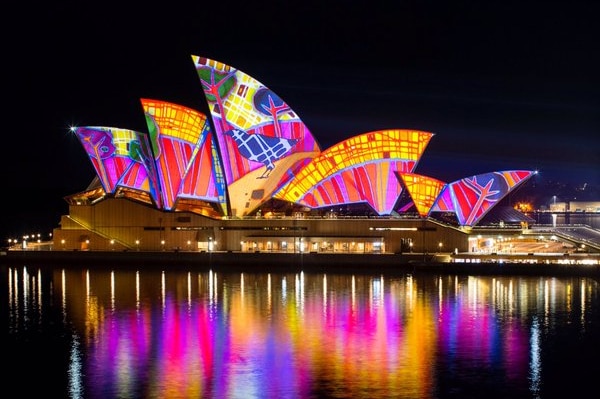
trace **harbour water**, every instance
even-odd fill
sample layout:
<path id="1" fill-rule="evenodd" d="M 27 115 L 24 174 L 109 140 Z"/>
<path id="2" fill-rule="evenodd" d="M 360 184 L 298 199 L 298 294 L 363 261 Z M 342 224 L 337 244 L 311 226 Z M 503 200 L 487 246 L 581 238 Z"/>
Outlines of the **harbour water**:
<path id="1" fill-rule="evenodd" d="M 422 274 L 402 274 L 252 273 L 100 267 L 37 267 L 1 266 L 3 338 L 2 358 L 5 380 L 20 397 L 109 398 L 527 398 L 587 397 L 600 388 L 598 376 L 600 353 L 600 283 L 587 277 L 481 276 Z"/>

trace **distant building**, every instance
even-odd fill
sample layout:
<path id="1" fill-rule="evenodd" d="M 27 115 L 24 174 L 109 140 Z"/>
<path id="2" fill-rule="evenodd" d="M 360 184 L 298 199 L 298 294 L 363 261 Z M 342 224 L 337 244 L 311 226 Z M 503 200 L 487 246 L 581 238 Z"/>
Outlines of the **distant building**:
<path id="1" fill-rule="evenodd" d="M 569 202 L 558 202 L 549 204 L 548 211 L 553 212 L 570 212 L 593 213 L 600 213 L 600 201 L 571 201 Z"/>
<path id="2" fill-rule="evenodd" d="M 567 211 L 573 212 L 600 213 L 600 201 L 570 201 L 568 205 Z"/>

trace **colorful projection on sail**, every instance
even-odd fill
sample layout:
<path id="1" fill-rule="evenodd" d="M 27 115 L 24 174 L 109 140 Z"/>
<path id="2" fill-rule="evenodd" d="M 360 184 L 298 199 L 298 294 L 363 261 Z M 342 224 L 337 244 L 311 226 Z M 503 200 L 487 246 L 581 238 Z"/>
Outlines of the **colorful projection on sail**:
<path id="1" fill-rule="evenodd" d="M 161 192 L 164 208 L 168 210 L 173 209 L 179 196 L 192 198 L 213 200 L 225 205 L 225 183 L 218 160 L 216 147 L 205 115 L 199 112 L 183 106 L 163 101 L 147 99 L 141 99 L 142 104 L 146 118 L 152 148 L 161 187 Z"/>
<path id="2" fill-rule="evenodd" d="M 405 185 L 418 212 L 421 217 L 425 217 L 429 215 L 431 208 L 445 185 L 445 183 L 439 180 L 426 176 L 410 173 L 398 173 L 398 177 Z"/>
<path id="3" fill-rule="evenodd" d="M 477 175 L 459 180 L 448 184 L 444 189 L 436 201 L 431 210 L 444 212 L 451 211 L 456 213 L 459 224 L 463 226 L 472 226 L 478 223 L 487 212 L 511 191 L 529 179 L 536 172 L 525 170 L 515 170 L 513 171 L 505 171 L 493 172 Z"/>
<path id="4" fill-rule="evenodd" d="M 244 215 L 250 212 L 268 200 L 321 150 L 309 130 L 294 111 L 276 94 L 255 79 L 238 70 L 220 62 L 196 56 L 192 56 L 211 114 L 216 133 L 229 192 L 229 198 L 233 215 Z"/>
<path id="5" fill-rule="evenodd" d="M 158 209 L 194 212 L 213 217 L 253 215 L 265 202 L 275 199 L 315 209 L 351 204 L 367 204 L 379 215 L 403 212 L 413 206 L 410 202 L 397 209 L 403 189 L 407 189 L 420 215 L 427 216 L 433 211 L 456 212 L 459 225 L 474 226 L 500 199 L 536 172 L 522 170 L 494 172 L 473 176 L 448 184 L 414 173 L 416 166 L 434 133 L 405 129 L 380 130 L 354 136 L 322 151 L 309 130 L 295 112 L 276 94 L 252 77 L 223 63 L 203 57 L 192 56 L 214 127 L 209 126 L 207 115 L 186 107 L 159 100 L 141 99 L 149 133 L 117 128 L 92 126 L 73 128 L 92 163 L 105 194 L 154 204 Z"/>
<path id="6" fill-rule="evenodd" d="M 89 126 L 75 128 L 74 131 L 92 163 L 105 193 L 114 194 L 119 187 L 129 188 L 149 193 L 157 205 L 161 206 L 158 192 L 159 186 L 155 176 L 147 135 L 143 133 L 130 130 L 111 127 Z"/>
<path id="7" fill-rule="evenodd" d="M 343 204 L 364 202 L 369 204 L 379 215 L 390 214 L 402 191 L 402 187 L 395 176 L 394 172 L 412 172 L 416 166 L 419 159 L 433 135 L 428 132 L 408 130 L 382 130 L 359 135 L 339 143 L 322 152 L 274 197 L 292 202 L 296 202 L 314 208 Z"/>

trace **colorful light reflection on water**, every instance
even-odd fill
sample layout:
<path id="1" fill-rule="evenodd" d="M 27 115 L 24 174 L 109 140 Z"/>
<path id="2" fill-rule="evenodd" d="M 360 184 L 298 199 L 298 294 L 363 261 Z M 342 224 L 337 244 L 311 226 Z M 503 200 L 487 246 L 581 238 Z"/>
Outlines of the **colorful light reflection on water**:
<path id="1" fill-rule="evenodd" d="M 7 269 L 8 336 L 17 336 L 36 328 L 44 335 L 48 317 L 61 324 L 70 350 L 65 364 L 66 393 L 73 398 L 148 397 L 167 398 L 207 398 L 408 397 L 412 398 L 475 397 L 486 391 L 486 397 L 542 397 L 545 382 L 544 357 L 552 345 L 543 341 L 565 326 L 579 337 L 592 329 L 592 321 L 598 323 L 598 282 L 583 278 L 566 279 L 519 277 L 402 276 L 299 274 L 239 274 L 83 269 L 30 270 L 26 267 Z"/>

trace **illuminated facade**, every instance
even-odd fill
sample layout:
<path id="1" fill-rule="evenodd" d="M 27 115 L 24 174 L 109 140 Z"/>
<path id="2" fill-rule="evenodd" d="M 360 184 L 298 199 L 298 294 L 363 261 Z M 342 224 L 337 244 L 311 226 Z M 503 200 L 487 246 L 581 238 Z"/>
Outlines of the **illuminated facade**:
<path id="1" fill-rule="evenodd" d="M 357 217 L 370 215 L 391 220 L 393 225 L 371 227 L 369 231 L 394 231 L 397 221 L 435 222 L 435 213 L 456 215 L 455 227 L 468 228 L 475 226 L 502 198 L 533 175 L 534 171 L 518 170 L 486 173 L 449 183 L 415 173 L 418 163 L 434 133 L 405 129 L 391 129 L 369 132 L 355 136 L 322 151 L 308 128 L 286 102 L 260 82 L 235 68 L 214 60 L 191 56 L 211 115 L 210 119 L 201 112 L 179 105 L 159 100 L 140 99 L 148 128 L 147 133 L 108 127 L 78 127 L 73 129 L 96 170 L 98 184 L 68 198 L 71 222 L 79 212 L 77 206 L 97 206 L 104 202 L 125 199 L 159 212 L 160 245 L 164 245 L 168 221 L 183 220 L 182 214 L 187 212 L 196 225 L 188 227 L 196 234 L 186 240 L 194 243 L 194 248 L 209 247 L 216 234 L 200 232 L 208 230 L 227 231 L 231 221 L 274 217 L 284 220 L 319 218 L 337 219 L 337 226 L 325 231 L 305 231 L 304 236 L 318 234 L 327 248 L 337 243 L 341 251 L 357 240 L 328 240 L 327 237 L 341 237 L 340 220 L 345 212 Z M 117 221 L 104 220 L 101 224 L 87 219 L 83 211 L 75 225 L 107 238 L 117 235 L 111 229 Z M 228 250 L 246 246 L 256 249 L 256 240 L 237 233 L 238 244 L 226 246 Z M 294 231 L 293 237 L 299 237 L 297 222 L 287 226 L 271 226 L 267 231 Z M 124 237 L 119 240 L 124 247 L 132 248 L 131 238 Z M 62 220 L 58 234 L 72 223 Z M 279 250 L 298 243 L 278 244 Z M 372 250 L 381 245 L 370 239 Z"/>

